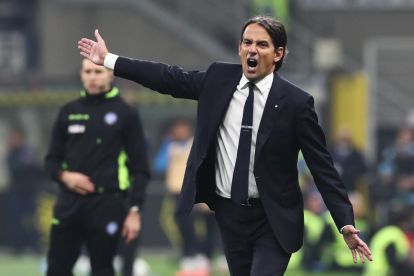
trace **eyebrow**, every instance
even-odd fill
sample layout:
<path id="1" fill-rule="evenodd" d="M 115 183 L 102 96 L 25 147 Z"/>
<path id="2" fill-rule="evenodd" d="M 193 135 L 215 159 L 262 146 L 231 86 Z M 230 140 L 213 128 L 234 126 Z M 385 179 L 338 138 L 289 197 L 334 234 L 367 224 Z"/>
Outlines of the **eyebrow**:
<path id="1" fill-rule="evenodd" d="M 263 39 L 255 41 L 257 45 L 258 44 L 265 43 L 269 45 L 271 43 L 267 40 L 264 40 Z M 253 42 L 253 39 L 247 38 L 243 38 L 242 42 Z"/>

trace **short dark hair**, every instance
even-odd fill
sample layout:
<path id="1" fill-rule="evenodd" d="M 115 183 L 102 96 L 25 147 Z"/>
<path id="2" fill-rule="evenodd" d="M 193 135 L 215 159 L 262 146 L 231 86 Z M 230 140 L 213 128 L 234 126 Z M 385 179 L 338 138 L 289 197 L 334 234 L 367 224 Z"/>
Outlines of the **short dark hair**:
<path id="1" fill-rule="evenodd" d="M 243 41 L 243 37 L 245 30 L 249 25 L 254 24 L 258 24 L 264 28 L 271 38 L 276 51 L 280 47 L 284 47 L 284 52 L 282 58 L 276 63 L 275 70 L 276 71 L 280 69 L 283 63 L 284 58 L 286 54 L 287 37 L 284 25 L 279 21 L 271 17 L 265 16 L 257 16 L 247 20 L 242 29 L 240 43 Z"/>

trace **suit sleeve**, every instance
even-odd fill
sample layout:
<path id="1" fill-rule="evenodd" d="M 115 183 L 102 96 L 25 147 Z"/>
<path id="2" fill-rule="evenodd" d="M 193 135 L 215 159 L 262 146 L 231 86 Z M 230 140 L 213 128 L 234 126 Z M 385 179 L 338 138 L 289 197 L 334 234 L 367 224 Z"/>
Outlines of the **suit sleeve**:
<path id="1" fill-rule="evenodd" d="M 125 151 L 128 157 L 127 165 L 130 176 L 131 184 L 128 195 L 129 199 L 129 206 L 139 206 L 141 209 L 145 200 L 146 194 L 146 189 L 150 177 L 147 150 L 148 144 L 146 140 L 140 118 L 137 111 L 130 107 L 129 118 L 125 121 L 124 128 L 125 146 Z"/>
<path id="2" fill-rule="evenodd" d="M 306 162 L 309 167 L 315 183 L 323 198 L 334 220 L 338 230 L 347 225 L 354 225 L 354 218 L 352 206 L 350 202 L 344 185 L 338 173 L 334 167 L 333 162 L 326 146 L 325 136 L 322 129 L 318 123 L 318 119 L 314 107 L 314 102 L 313 97 L 309 96 L 303 108 L 299 111 L 297 128 L 299 144 Z"/>
<path id="3" fill-rule="evenodd" d="M 174 97 L 179 98 L 198 100 L 202 85 L 204 81 L 205 72 L 195 71 L 186 72 L 181 68 L 176 66 L 172 66 L 161 63 L 118 57 L 118 58 L 115 64 L 114 73 L 116 76 L 136 82 L 148 88 L 159 92 L 163 94 L 168 94 Z"/>
<path id="4" fill-rule="evenodd" d="M 49 147 L 48 152 L 45 159 L 45 163 L 46 169 L 51 178 L 60 183 L 59 176 L 60 172 L 64 169 L 62 168 L 65 157 L 65 150 L 64 150 L 67 137 L 64 123 L 64 119 L 67 113 L 63 107 L 59 112 L 59 113 L 55 122 L 52 129 L 51 141 Z"/>

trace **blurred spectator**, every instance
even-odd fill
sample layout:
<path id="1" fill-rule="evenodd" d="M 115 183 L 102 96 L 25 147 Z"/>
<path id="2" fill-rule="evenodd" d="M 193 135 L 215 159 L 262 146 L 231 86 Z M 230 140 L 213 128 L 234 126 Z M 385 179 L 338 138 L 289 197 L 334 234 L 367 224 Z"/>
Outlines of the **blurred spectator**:
<path id="1" fill-rule="evenodd" d="M 302 264 L 307 270 L 314 271 L 319 271 L 325 268 L 321 261 L 322 251 L 322 243 L 321 239 L 326 223 L 321 215 L 326 211 L 326 207 L 321 196 L 318 192 L 314 191 L 305 196 L 305 211 L 304 215 L 305 227 L 304 252 L 304 256 Z"/>
<path id="2" fill-rule="evenodd" d="M 191 124 L 187 121 L 182 119 L 177 119 L 172 125 L 166 137 L 161 146 L 154 163 L 154 168 L 158 173 L 165 169 L 165 182 L 168 193 L 165 199 L 162 210 L 161 224 L 172 242 L 180 242 L 182 257 L 180 263 L 180 271 L 179 275 L 185 275 L 188 271 L 209 270 L 209 261 L 212 257 L 214 242 L 215 223 L 213 215 L 207 206 L 203 204 L 196 205 L 190 216 L 175 216 L 175 223 L 179 233 L 179 241 L 172 237 L 174 229 L 167 217 L 173 217 L 173 212 L 181 190 L 185 169 L 193 140 Z M 201 238 L 196 227 L 200 221 L 203 225 L 204 233 Z"/>
<path id="3" fill-rule="evenodd" d="M 35 151 L 26 143 L 25 135 L 21 130 L 15 129 L 11 129 L 8 136 L 8 145 L 9 149 L 7 159 L 10 178 L 10 182 L 7 199 L 8 203 L 8 213 L 9 241 L 13 253 L 20 254 L 26 249 L 36 252 L 39 250 L 38 235 L 35 223 L 37 192 L 42 180 L 42 170 L 35 157 Z"/>
<path id="4" fill-rule="evenodd" d="M 352 138 L 352 134 L 350 130 L 343 128 L 338 131 L 334 144 L 332 148 L 330 149 L 333 161 L 336 168 L 341 176 L 344 183 L 349 193 L 356 190 L 363 177 L 367 170 L 366 163 L 362 154 L 356 147 L 354 143 Z"/>
<path id="5" fill-rule="evenodd" d="M 375 261 L 367 263 L 363 276 L 387 276 L 391 275 L 406 276 L 410 276 L 414 275 L 414 266 L 410 258 L 413 254 L 413 247 L 410 248 L 410 244 L 407 233 L 413 230 L 412 218 L 413 220 L 412 211 L 402 205 L 392 206 L 389 219 L 390 225 L 381 228 L 372 238 L 370 245 Z"/>
<path id="6" fill-rule="evenodd" d="M 400 192 L 404 193 L 408 191 L 414 191 L 414 149 L 413 130 L 409 128 L 402 128 L 398 134 L 395 143 L 385 149 L 382 153 L 382 160 L 379 167 L 379 173 L 381 182 L 387 189 L 389 195 L 394 195 Z"/>
<path id="7" fill-rule="evenodd" d="M 326 224 L 322 215 L 326 209 L 321 196 L 316 190 L 314 190 L 304 194 L 305 207 L 304 214 L 305 231 L 304 236 L 304 245 L 299 251 L 293 254 L 289 263 L 288 269 L 295 269 L 302 266 L 309 271 L 319 271 L 324 269 L 324 266 L 321 261 L 321 255 L 324 243 L 321 239 Z"/>
<path id="8" fill-rule="evenodd" d="M 349 249 L 346 244 L 343 243 L 343 237 L 338 231 L 330 214 L 326 211 L 325 215 L 326 223 L 326 227 L 323 234 L 322 242 L 328 242 L 327 249 L 325 250 L 323 258 L 325 262 L 331 270 L 357 271 L 360 272 L 363 267 L 362 263 L 355 264 L 349 254 Z M 357 192 L 349 193 L 349 198 L 353 207 L 355 219 L 355 226 L 360 232 L 359 234 L 366 242 L 368 238 L 370 229 L 366 219 L 366 204 L 362 195 Z"/>

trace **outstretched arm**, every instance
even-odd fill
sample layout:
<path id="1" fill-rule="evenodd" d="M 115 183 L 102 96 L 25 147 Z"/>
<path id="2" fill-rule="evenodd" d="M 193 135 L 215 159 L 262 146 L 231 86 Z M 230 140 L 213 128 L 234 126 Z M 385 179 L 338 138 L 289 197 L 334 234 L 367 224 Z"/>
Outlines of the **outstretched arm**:
<path id="1" fill-rule="evenodd" d="M 195 71 L 185 71 L 180 67 L 154 62 L 146 61 L 138 59 L 131 59 L 110 54 L 104 41 L 97 30 L 95 30 L 96 41 L 86 38 L 82 38 L 78 43 L 78 47 L 81 55 L 98 65 L 104 65 L 113 70 L 115 76 L 134 81 L 146 87 L 164 94 L 172 95 L 172 97 L 198 100 L 204 80 L 205 72 Z"/>
<path id="2" fill-rule="evenodd" d="M 104 60 L 107 54 L 108 54 L 108 50 L 104 40 L 103 39 L 100 35 L 98 30 L 96 28 L 95 33 L 95 35 L 96 41 L 86 38 L 82 38 L 79 42 L 78 40 L 78 47 L 80 50 L 80 54 L 84 57 L 90 60 L 96 64 L 98 65 L 102 65 L 104 64 Z"/>

